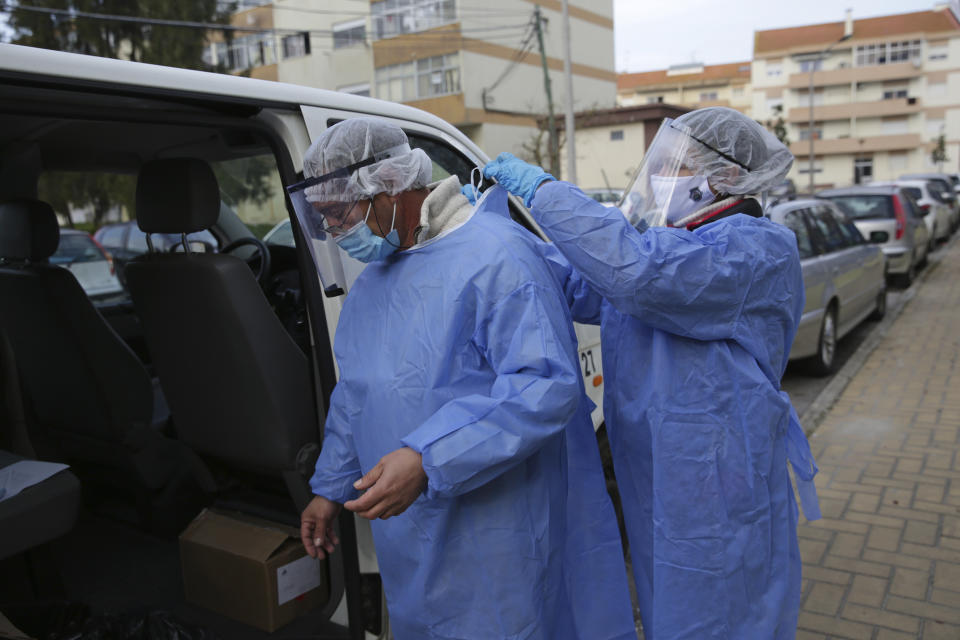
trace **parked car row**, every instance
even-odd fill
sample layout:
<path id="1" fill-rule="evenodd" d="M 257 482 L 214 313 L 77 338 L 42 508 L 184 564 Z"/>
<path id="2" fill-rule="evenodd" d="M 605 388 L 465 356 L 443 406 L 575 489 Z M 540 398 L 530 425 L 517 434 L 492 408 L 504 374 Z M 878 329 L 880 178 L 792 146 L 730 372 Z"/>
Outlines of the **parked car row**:
<path id="1" fill-rule="evenodd" d="M 936 174 L 908 174 L 896 180 L 820 191 L 815 197 L 797 200 L 784 192 L 768 210 L 767 217 L 795 231 L 801 261 L 806 295 L 806 305 L 791 351 L 790 360 L 807 360 L 813 373 L 824 375 L 834 371 L 837 342 L 866 318 L 880 319 L 885 315 L 887 281 L 908 287 L 940 242 L 947 240 L 960 225 L 960 210 L 957 195 L 960 190 L 960 175 Z"/>

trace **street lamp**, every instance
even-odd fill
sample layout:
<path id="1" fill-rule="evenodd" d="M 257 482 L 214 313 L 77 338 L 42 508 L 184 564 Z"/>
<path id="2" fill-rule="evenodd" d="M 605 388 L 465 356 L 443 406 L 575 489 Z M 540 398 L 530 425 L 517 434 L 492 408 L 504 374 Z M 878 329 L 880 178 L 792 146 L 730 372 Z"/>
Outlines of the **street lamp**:
<path id="1" fill-rule="evenodd" d="M 809 85 L 808 89 L 809 109 L 809 124 L 808 129 L 809 151 L 808 171 L 809 181 L 809 194 L 812 198 L 814 191 L 814 92 L 814 73 L 818 63 L 822 61 L 832 48 L 850 38 L 852 34 L 848 26 L 847 32 L 838 40 L 830 45 L 825 49 L 819 52 L 811 61 L 809 73 Z"/>

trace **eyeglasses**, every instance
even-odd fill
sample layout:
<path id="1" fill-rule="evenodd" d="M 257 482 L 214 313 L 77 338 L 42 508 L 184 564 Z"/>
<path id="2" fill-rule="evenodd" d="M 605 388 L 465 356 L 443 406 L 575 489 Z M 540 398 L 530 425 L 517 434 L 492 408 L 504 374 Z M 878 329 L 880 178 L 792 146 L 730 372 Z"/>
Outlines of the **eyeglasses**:
<path id="1" fill-rule="evenodd" d="M 362 209 L 357 208 L 358 201 L 350 202 L 336 202 L 314 203 L 313 207 L 321 215 L 321 226 L 323 230 L 334 235 L 344 233 L 355 225 L 361 220 L 363 213 Z"/>

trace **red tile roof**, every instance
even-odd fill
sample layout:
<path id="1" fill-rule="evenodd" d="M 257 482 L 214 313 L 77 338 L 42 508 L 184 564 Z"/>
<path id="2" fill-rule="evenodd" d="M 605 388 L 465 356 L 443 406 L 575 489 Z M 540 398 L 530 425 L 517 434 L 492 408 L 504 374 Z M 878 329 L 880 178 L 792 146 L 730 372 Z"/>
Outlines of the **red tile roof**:
<path id="1" fill-rule="evenodd" d="M 927 34 L 960 31 L 960 23 L 950 9 L 935 10 L 854 20 L 852 40 L 881 38 L 906 34 L 921 33 Z M 844 33 L 844 22 L 838 22 L 760 31 L 755 31 L 754 56 L 759 57 L 765 54 L 805 47 L 815 49 L 826 46 L 840 39 Z"/>
<path id="2" fill-rule="evenodd" d="M 750 80 L 750 61 L 716 65 L 706 65 L 700 73 L 676 73 L 668 76 L 668 70 L 662 70 L 636 73 L 618 74 L 617 91 L 626 91 L 647 86 L 701 84 L 707 81 L 731 80 L 741 78 L 745 80 Z"/>

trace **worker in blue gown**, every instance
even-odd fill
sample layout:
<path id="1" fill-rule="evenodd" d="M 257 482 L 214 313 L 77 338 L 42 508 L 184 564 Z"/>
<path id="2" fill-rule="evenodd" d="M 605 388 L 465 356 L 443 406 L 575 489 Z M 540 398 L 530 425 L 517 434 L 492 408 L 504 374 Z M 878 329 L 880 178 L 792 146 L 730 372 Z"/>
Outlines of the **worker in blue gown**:
<path id="1" fill-rule="evenodd" d="M 316 496 L 301 516 L 301 537 L 309 555 L 323 557 L 338 541 L 333 524 L 342 506 L 371 522 L 393 635 L 398 639 L 636 639 L 621 541 L 605 483 L 579 367 L 575 333 L 559 280 L 537 252 L 536 237 L 509 219 L 507 192 L 491 188 L 475 207 L 462 195 L 456 175 L 429 187 L 433 165 L 422 149 L 411 149 L 401 128 L 384 121 L 358 117 L 328 128 L 305 154 L 305 182 L 288 188 L 303 230 L 318 244 L 332 239 L 344 251 L 367 264 L 347 294 L 337 327 L 334 348 L 340 376 L 329 402 L 323 446 L 310 484 Z"/>
<path id="2" fill-rule="evenodd" d="M 605 383 L 604 412 L 624 514 L 645 637 L 649 640 L 782 639 L 795 637 L 801 586 L 801 564 L 797 536 L 798 513 L 786 463 L 791 461 L 807 519 L 819 518 L 813 476 L 817 470 L 799 421 L 780 382 L 804 305 L 804 290 L 795 236 L 791 231 L 762 217 L 761 204 L 753 197 L 781 181 L 793 161 L 789 150 L 755 122 L 730 108 L 706 108 L 663 122 L 619 208 L 600 205 L 571 184 L 554 180 L 542 170 L 505 153 L 484 168 L 484 174 L 522 198 L 554 245 L 543 251 L 564 282 L 575 320 L 601 324 Z"/>

